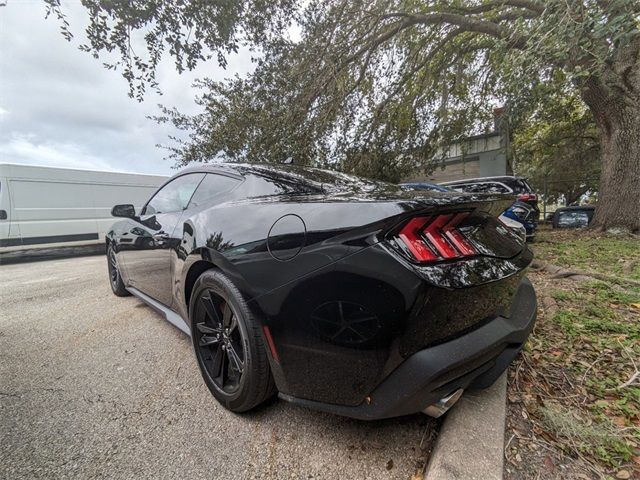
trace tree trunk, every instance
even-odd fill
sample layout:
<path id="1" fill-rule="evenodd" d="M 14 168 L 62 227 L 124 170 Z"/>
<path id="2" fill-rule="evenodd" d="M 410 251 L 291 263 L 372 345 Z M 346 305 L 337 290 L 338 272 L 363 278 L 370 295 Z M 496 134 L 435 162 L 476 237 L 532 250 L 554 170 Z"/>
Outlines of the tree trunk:
<path id="1" fill-rule="evenodd" d="M 640 234 L 640 103 L 637 96 L 616 88 L 606 87 L 597 80 L 590 79 L 582 93 L 583 98 L 593 112 L 600 131 L 602 165 L 597 204 L 592 226 L 603 230 L 621 229 Z"/>

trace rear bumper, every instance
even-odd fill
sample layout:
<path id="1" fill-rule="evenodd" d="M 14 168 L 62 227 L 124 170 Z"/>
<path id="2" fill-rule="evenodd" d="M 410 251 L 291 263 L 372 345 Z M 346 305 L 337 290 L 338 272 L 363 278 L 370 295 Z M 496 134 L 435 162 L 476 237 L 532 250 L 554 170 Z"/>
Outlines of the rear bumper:
<path id="1" fill-rule="evenodd" d="M 529 280 L 525 278 L 520 284 L 510 310 L 509 318 L 498 316 L 474 330 L 453 340 L 419 351 L 408 358 L 372 391 L 364 403 L 354 406 L 338 405 L 297 398 L 280 393 L 281 398 L 296 404 L 331 413 L 364 420 L 372 420 L 399 416 L 419 412 L 448 394 L 458 389 L 475 389 L 488 387 L 502 374 L 524 345 L 535 322 L 537 305 L 535 293 Z"/>

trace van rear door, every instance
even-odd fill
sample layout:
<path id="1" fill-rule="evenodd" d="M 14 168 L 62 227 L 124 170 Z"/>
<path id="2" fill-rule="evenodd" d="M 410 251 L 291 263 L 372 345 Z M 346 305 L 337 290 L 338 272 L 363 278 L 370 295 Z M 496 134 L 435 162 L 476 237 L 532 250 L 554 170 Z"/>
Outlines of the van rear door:
<path id="1" fill-rule="evenodd" d="M 8 177 L 0 177 L 0 248 L 14 246 L 20 243 L 20 232 L 19 225 L 12 221 L 13 216 L 12 213 L 11 193 L 9 189 Z"/>

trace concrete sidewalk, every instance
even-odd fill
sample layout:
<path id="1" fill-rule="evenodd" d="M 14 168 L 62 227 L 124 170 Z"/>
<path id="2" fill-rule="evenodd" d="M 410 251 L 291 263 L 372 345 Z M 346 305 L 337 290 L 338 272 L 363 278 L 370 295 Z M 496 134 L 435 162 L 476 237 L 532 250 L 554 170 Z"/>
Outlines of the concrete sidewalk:
<path id="1" fill-rule="evenodd" d="M 438 437 L 435 449 L 432 454 L 425 478 L 429 480 L 453 480 L 457 479 L 474 480 L 499 480 L 503 478 L 504 439 L 506 412 L 506 374 L 504 374 L 489 388 L 482 391 L 466 392 L 463 396 L 447 415 Z"/>

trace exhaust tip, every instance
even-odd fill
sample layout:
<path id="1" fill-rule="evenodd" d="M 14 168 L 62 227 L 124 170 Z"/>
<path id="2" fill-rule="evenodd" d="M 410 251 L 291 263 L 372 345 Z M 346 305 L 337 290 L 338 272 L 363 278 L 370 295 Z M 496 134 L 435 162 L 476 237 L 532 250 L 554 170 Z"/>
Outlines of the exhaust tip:
<path id="1" fill-rule="evenodd" d="M 434 418 L 438 418 L 448 411 L 460 398 L 465 390 L 459 389 L 443 397 L 435 403 L 426 407 L 422 412 Z"/>

